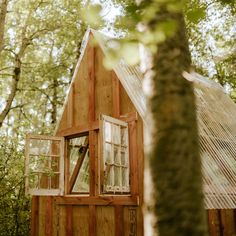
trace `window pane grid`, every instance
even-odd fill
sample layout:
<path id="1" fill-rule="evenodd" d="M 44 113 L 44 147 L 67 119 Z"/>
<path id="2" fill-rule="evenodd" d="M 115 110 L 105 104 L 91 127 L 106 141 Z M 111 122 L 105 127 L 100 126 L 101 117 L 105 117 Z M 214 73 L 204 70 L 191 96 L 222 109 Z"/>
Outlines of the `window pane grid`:
<path id="1" fill-rule="evenodd" d="M 26 178 L 25 182 L 26 186 L 26 193 L 34 195 L 61 195 L 63 192 L 63 168 L 62 164 L 63 158 L 63 152 L 64 142 L 63 138 L 56 137 L 40 136 L 32 136 L 27 137 L 26 144 L 26 170 L 25 168 Z"/>
<path id="2" fill-rule="evenodd" d="M 110 192 L 117 193 L 130 192 L 129 179 L 129 172 L 128 149 L 128 131 L 127 124 L 123 122 L 112 122 L 116 119 L 111 118 L 112 121 L 108 120 L 103 116 L 103 144 L 104 152 L 103 150 L 104 156 L 103 155 L 104 163 L 104 178 L 103 191 L 108 193 Z"/>

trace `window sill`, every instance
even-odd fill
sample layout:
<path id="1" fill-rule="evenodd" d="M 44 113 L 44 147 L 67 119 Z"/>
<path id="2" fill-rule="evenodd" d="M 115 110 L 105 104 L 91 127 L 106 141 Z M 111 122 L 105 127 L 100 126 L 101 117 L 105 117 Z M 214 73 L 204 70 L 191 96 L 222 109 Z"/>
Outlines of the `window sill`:
<path id="1" fill-rule="evenodd" d="M 140 204 L 139 201 L 139 197 L 137 196 L 124 195 L 122 196 L 112 196 L 108 195 L 96 196 L 84 196 L 78 195 L 80 196 L 65 195 L 67 196 L 56 196 L 55 199 L 56 203 L 60 205 L 98 205 L 102 206 L 113 205 L 122 205 L 133 206 L 137 206 Z"/>

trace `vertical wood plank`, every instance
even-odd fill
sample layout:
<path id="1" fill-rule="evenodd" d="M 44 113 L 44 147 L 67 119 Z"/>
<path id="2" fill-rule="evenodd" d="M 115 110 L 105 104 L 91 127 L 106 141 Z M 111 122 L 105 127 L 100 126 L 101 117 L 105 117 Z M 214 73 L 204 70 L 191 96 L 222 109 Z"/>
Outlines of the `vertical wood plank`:
<path id="1" fill-rule="evenodd" d="M 220 216 L 219 211 L 214 209 L 214 210 L 212 209 L 207 211 L 208 217 L 208 227 L 209 235 L 212 236 L 222 236 Z"/>
<path id="2" fill-rule="evenodd" d="M 100 194 L 100 190 L 99 185 L 100 187 L 99 178 L 99 168 L 100 170 L 99 163 L 99 147 L 98 132 L 96 132 L 98 131 L 94 132 L 95 152 L 94 164 L 95 180 L 94 178 L 95 191 L 94 189 L 95 196 L 98 196 Z"/>
<path id="3" fill-rule="evenodd" d="M 97 206 L 96 210 L 97 226 L 96 232 L 97 236 L 105 236 L 103 235 L 110 236 L 115 236 L 115 219 L 114 206 Z M 123 236 L 122 234 L 121 236 Z"/>
<path id="4" fill-rule="evenodd" d="M 67 207 L 66 205 L 66 235 L 71 236 L 73 235 L 73 227 L 72 222 L 73 218 L 72 220 L 73 212 L 73 207 L 72 205 L 68 205 Z"/>
<path id="5" fill-rule="evenodd" d="M 38 236 L 38 230 L 39 214 L 39 198 L 38 196 L 34 196 L 32 197 L 31 208 L 31 236 Z"/>
<path id="6" fill-rule="evenodd" d="M 89 83 L 88 88 L 89 90 L 88 95 L 89 93 L 88 100 L 89 98 L 88 105 L 89 103 L 88 113 L 88 117 L 90 122 L 95 120 L 95 50 L 93 46 L 89 45 L 88 52 L 88 60 L 89 78 Z"/>
<path id="7" fill-rule="evenodd" d="M 96 209 L 95 205 L 90 205 L 89 208 L 89 236 L 96 236 Z"/>
<path id="8" fill-rule="evenodd" d="M 73 127 L 74 121 L 74 83 L 72 83 L 71 86 L 71 88 L 68 101 L 67 113 L 68 127 Z"/>
<path id="9" fill-rule="evenodd" d="M 91 130 L 93 131 L 89 131 L 89 147 L 90 163 L 90 196 L 94 196 L 95 194 L 95 189 L 96 187 L 95 182 L 96 170 L 96 166 L 95 149 L 95 131 Z"/>
<path id="10" fill-rule="evenodd" d="M 234 212 L 233 209 L 222 209 L 221 211 L 220 209 L 221 218 L 221 222 L 223 230 L 223 235 L 225 236 L 229 236 L 236 235 L 235 228 L 234 216 Z"/>
<path id="11" fill-rule="evenodd" d="M 69 140 L 65 140 L 65 149 L 64 154 L 65 152 L 64 156 L 65 154 L 64 158 L 65 172 L 64 176 L 65 174 L 65 194 L 69 194 L 70 193 L 69 190 L 69 185 L 70 171 L 69 173 L 70 165 L 69 150 Z"/>
<path id="12" fill-rule="evenodd" d="M 111 72 L 112 80 L 112 95 L 113 97 L 112 98 L 113 104 L 112 108 L 113 106 L 113 116 L 117 118 L 119 118 L 120 114 L 120 83 L 114 71 Z"/>
<path id="13" fill-rule="evenodd" d="M 46 199 L 46 209 L 45 226 L 45 235 L 47 236 L 51 236 L 53 231 L 53 227 L 52 229 L 53 223 L 53 198 L 50 196 L 49 195 Z"/>
<path id="14" fill-rule="evenodd" d="M 123 210 L 123 206 L 117 206 L 119 205 L 115 206 L 115 212 L 114 210 L 115 216 L 115 236 L 119 236 L 124 235 L 124 225 Z"/>
<path id="15" fill-rule="evenodd" d="M 131 191 L 132 195 L 138 195 L 138 182 L 139 182 L 137 157 L 137 125 L 136 121 L 131 121 L 133 122 L 129 123 L 129 144 L 130 150 L 129 148 L 130 162 L 130 169 L 131 187 Z"/>

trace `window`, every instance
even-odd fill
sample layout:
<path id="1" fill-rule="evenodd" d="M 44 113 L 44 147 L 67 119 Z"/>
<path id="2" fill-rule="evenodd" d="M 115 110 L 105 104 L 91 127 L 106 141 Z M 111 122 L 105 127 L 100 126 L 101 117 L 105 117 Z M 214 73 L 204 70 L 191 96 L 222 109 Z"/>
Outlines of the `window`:
<path id="1" fill-rule="evenodd" d="M 84 135 L 79 137 L 68 139 L 68 145 L 69 167 L 69 171 L 70 175 L 69 184 L 69 193 L 89 193 L 89 150 L 88 135 Z"/>
<path id="2" fill-rule="evenodd" d="M 128 135 L 128 124 L 125 122 L 103 115 L 102 115 L 100 119 L 101 148 L 102 169 L 101 173 L 102 191 L 104 193 L 126 193 L 130 192 L 129 173 L 129 158 Z"/>
<path id="3" fill-rule="evenodd" d="M 26 142 L 26 148 L 25 171 L 26 177 L 25 179 L 26 193 L 33 195 L 63 195 L 64 183 L 64 164 L 63 160 L 64 156 L 64 139 L 60 137 L 36 136 L 31 135 L 27 137 Z"/>

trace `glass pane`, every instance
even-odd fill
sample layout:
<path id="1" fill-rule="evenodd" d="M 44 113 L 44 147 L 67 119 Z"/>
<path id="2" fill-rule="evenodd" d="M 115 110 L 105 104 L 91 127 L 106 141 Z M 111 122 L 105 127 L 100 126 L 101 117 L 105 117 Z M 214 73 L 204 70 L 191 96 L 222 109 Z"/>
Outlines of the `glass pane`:
<path id="1" fill-rule="evenodd" d="M 128 176 L 129 178 L 128 173 L 128 168 L 122 168 L 122 186 L 128 186 L 129 185 L 128 182 L 129 179 Z"/>
<path id="2" fill-rule="evenodd" d="M 104 160 L 104 164 L 106 163 L 108 164 L 112 164 L 113 162 L 112 149 L 112 145 L 108 143 L 105 143 L 105 148 L 104 146 L 105 150 L 104 151 L 105 155 Z"/>
<path id="3" fill-rule="evenodd" d="M 115 176 L 114 181 L 115 179 L 114 183 L 114 186 L 121 186 L 121 178 L 120 167 L 116 167 L 115 165 L 114 172 L 114 178 Z"/>
<path id="4" fill-rule="evenodd" d="M 60 141 L 54 140 L 52 140 L 51 143 L 50 151 L 50 155 L 55 155 L 59 156 L 60 154 Z"/>
<path id="5" fill-rule="evenodd" d="M 60 161 L 58 157 L 52 157 L 51 160 L 51 168 L 53 172 L 59 172 Z"/>
<path id="6" fill-rule="evenodd" d="M 87 149 L 86 154 L 81 167 L 78 175 L 74 186 L 72 192 L 89 192 L 89 149 L 88 151 Z"/>
<path id="7" fill-rule="evenodd" d="M 29 153 L 33 155 L 55 155 L 59 156 L 60 154 L 60 141 L 54 140 L 46 140 L 34 139 L 30 139 L 29 144 Z"/>
<path id="8" fill-rule="evenodd" d="M 40 173 L 39 176 L 39 187 L 42 189 L 49 189 L 49 179 L 48 174 L 42 173 Z"/>
<path id="9" fill-rule="evenodd" d="M 52 189 L 58 189 L 59 187 L 59 174 L 53 174 L 55 175 L 51 176 L 50 187 Z"/>
<path id="10" fill-rule="evenodd" d="M 70 178 L 72 174 L 77 162 L 81 161 L 81 157 L 82 159 L 84 154 L 84 149 L 85 149 L 87 145 L 86 143 L 88 140 L 88 136 L 84 136 L 75 138 L 69 140 L 69 149 L 68 147 L 70 162 Z"/>
<path id="11" fill-rule="evenodd" d="M 39 187 L 39 181 L 38 174 L 30 174 L 29 177 L 29 188 L 33 188 L 31 189 L 36 188 L 38 189 Z"/>
<path id="12" fill-rule="evenodd" d="M 120 145 L 121 141 L 120 126 L 116 125 L 113 124 L 112 127 L 112 142 L 115 144 Z"/>
<path id="13" fill-rule="evenodd" d="M 126 166 L 128 161 L 126 155 L 126 148 L 121 148 L 121 164 L 122 166 Z"/>
<path id="14" fill-rule="evenodd" d="M 104 122 L 104 132 L 105 130 L 104 135 L 105 136 L 104 139 L 105 141 L 110 142 L 111 142 L 111 138 L 112 134 L 111 125 L 109 122 Z"/>
<path id="15" fill-rule="evenodd" d="M 114 164 L 116 165 L 120 165 L 121 163 L 120 158 L 120 154 L 119 149 L 121 148 L 114 146 L 114 150 L 113 148 L 114 152 Z"/>
<path id="16" fill-rule="evenodd" d="M 40 140 L 32 139 L 29 141 L 29 153 L 32 154 L 38 155 L 39 153 L 40 147 L 39 149 L 40 145 Z"/>
<path id="17" fill-rule="evenodd" d="M 128 131 L 127 127 L 121 127 L 121 145 L 126 146 L 127 146 L 128 142 Z"/>
<path id="18" fill-rule="evenodd" d="M 38 156 L 30 156 L 29 161 L 29 168 L 30 172 L 48 172 L 49 170 L 49 161 L 48 157 L 40 155 L 36 155 Z"/>
<path id="19" fill-rule="evenodd" d="M 107 167 L 106 165 L 104 180 L 106 181 L 104 181 L 106 186 L 113 186 L 113 181 L 114 171 L 114 167 L 109 165 Z"/>

